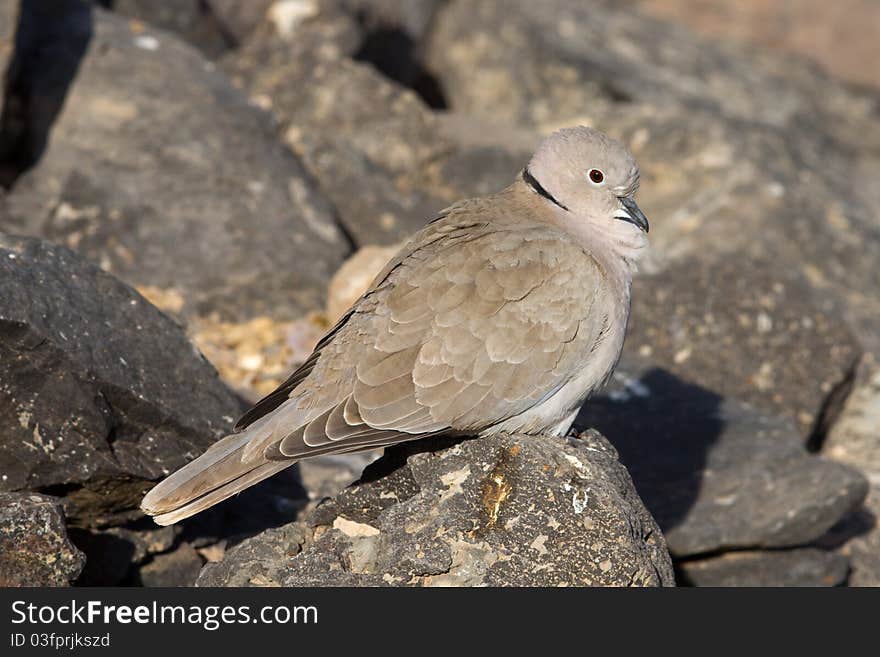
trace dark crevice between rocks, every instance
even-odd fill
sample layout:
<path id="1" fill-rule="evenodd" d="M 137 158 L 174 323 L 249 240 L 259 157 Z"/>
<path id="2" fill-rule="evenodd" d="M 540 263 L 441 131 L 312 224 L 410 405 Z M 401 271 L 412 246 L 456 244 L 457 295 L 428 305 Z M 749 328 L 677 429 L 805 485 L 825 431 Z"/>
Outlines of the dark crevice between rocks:
<path id="1" fill-rule="evenodd" d="M 807 544 L 805 545 L 796 545 L 772 547 L 766 547 L 758 545 L 741 545 L 725 546 L 714 549 L 681 556 L 677 556 L 673 555 L 673 562 L 677 569 L 679 564 L 702 561 L 732 554 L 756 552 L 784 552 L 811 546 Z"/>
<path id="2" fill-rule="evenodd" d="M 846 370 L 843 379 L 836 384 L 825 397 L 821 405 L 812 429 L 806 441 L 806 449 L 813 453 L 820 452 L 831 429 L 838 420 L 853 389 L 859 365 L 861 361 L 861 356 L 857 356 Z"/>
<path id="3" fill-rule="evenodd" d="M 89 481 L 47 485 L 34 488 L 35 492 L 59 498 L 62 504 L 68 523 L 72 525 L 96 528 L 115 526 L 126 523 L 144 515 L 137 508 L 143 495 L 152 484 L 150 481 L 133 477 L 118 477 L 113 478 L 93 479 Z"/>
<path id="4" fill-rule="evenodd" d="M 344 241 L 346 251 L 343 257 L 348 258 L 364 245 L 359 244 L 355 236 L 346 225 L 337 209 L 334 205 L 332 215 L 333 221 Z"/>
<path id="5" fill-rule="evenodd" d="M 79 491 L 83 486 L 82 484 L 70 483 L 65 483 L 63 484 L 56 484 L 35 488 L 36 492 L 61 499 L 65 498 L 69 494 Z"/>
<path id="6" fill-rule="evenodd" d="M 0 114 L 0 186 L 8 190 L 21 175 L 38 163 L 47 146 L 51 129 L 64 104 L 68 92 L 91 40 L 93 28 L 92 5 L 88 0 L 30 0 L 20 4 L 14 50 L 5 74 L 3 108 Z"/>
<path id="7" fill-rule="evenodd" d="M 449 109 L 447 95 L 439 78 L 426 68 L 421 59 L 418 45 L 409 34 L 399 27 L 390 25 L 379 25 L 367 29 L 363 42 L 353 58 L 370 64 L 388 78 L 412 90 L 432 109 L 440 110 Z M 363 16 L 358 16 L 363 25 L 366 21 Z"/>

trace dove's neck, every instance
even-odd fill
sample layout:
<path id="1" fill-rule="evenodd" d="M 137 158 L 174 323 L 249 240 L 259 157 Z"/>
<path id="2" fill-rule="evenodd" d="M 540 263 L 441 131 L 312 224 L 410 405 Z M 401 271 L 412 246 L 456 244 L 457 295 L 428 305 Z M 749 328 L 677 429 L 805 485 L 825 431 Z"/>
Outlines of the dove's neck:
<path id="1" fill-rule="evenodd" d="M 590 219 L 584 219 L 578 226 L 574 233 L 578 243 L 600 263 L 608 269 L 613 271 L 629 282 L 638 268 L 638 262 L 647 246 L 647 239 L 643 233 L 629 223 L 619 222 L 622 229 L 616 232 L 611 232 L 600 230 L 591 225 Z"/>
<path id="2" fill-rule="evenodd" d="M 637 269 L 637 264 L 648 244 L 646 234 L 630 223 L 613 218 L 610 209 L 608 217 L 595 217 L 573 208 L 567 207 L 550 195 L 526 170 L 520 180 L 500 194 L 509 194 L 525 208 L 529 208 L 529 214 L 542 222 L 550 224 L 566 233 L 607 271 L 618 280 L 626 282 L 627 287 Z"/>

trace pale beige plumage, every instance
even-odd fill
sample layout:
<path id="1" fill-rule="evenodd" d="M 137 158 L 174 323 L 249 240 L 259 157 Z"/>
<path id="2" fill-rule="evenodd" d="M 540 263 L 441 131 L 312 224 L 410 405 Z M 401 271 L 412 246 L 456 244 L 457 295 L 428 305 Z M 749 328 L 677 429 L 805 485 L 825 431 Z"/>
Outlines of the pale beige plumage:
<path id="1" fill-rule="evenodd" d="M 317 346 L 311 357 L 279 389 L 260 402 L 239 421 L 235 433 L 217 442 L 203 455 L 156 486 L 142 501 L 142 508 L 161 524 L 169 524 L 205 509 L 301 459 L 323 454 L 359 451 L 438 434 L 484 435 L 500 431 L 564 433 L 587 395 L 607 379 L 619 357 L 627 322 L 632 267 L 646 241 L 647 222 L 631 198 L 639 182 L 636 163 L 622 146 L 593 129 L 575 128 L 557 132 L 543 143 L 518 181 L 496 195 L 460 202 L 445 211 L 410 240 L 377 277 L 372 286 Z"/>

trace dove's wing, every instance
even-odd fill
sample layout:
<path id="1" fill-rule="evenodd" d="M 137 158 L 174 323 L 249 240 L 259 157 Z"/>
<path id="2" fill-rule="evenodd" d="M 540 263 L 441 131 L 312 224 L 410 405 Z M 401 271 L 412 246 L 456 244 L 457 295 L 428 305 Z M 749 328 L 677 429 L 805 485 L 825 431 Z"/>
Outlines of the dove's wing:
<path id="1" fill-rule="evenodd" d="M 554 395 L 589 363 L 590 356 L 609 332 L 607 280 L 596 263 L 579 246 L 549 226 L 492 217 L 490 221 L 474 222 L 479 213 L 454 213 L 426 227 L 381 273 L 371 289 L 320 343 L 311 357 L 281 388 L 256 405 L 240 422 L 241 430 L 215 443 L 208 451 L 151 489 L 141 505 L 160 524 L 169 524 L 208 508 L 305 457 L 372 449 L 436 433 L 475 433 L 517 416 Z M 542 431 L 543 425 L 522 426 L 523 431 Z"/>
<path id="2" fill-rule="evenodd" d="M 260 452 L 270 460 L 295 458 L 395 443 L 426 434 L 476 432 L 520 414 L 552 395 L 580 371 L 608 325 L 601 274 L 595 262 L 562 234 L 549 229 L 546 225 L 512 229 L 462 227 L 453 223 L 391 265 L 366 296 L 320 346 L 308 365 L 290 380 L 288 398 L 276 406 L 277 428 L 247 448 L 248 453 Z"/>

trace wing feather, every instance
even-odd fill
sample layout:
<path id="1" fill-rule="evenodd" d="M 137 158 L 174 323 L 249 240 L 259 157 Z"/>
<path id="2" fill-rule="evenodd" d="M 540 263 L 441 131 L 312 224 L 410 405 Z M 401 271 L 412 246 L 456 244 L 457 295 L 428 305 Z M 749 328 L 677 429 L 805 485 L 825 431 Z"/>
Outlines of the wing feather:
<path id="1" fill-rule="evenodd" d="M 254 422 L 262 412 L 287 414 L 292 419 L 299 408 L 302 427 L 274 428 L 270 439 L 263 438 L 259 448 L 267 459 L 290 459 L 390 444 L 424 434 L 476 431 L 518 415 L 555 392 L 581 368 L 596 336 L 590 316 L 599 294 L 599 273 L 594 261 L 568 239 L 544 226 L 517 230 L 494 230 L 487 226 L 463 239 L 453 226 L 439 222 L 424 230 L 432 234 L 415 242 L 423 245 L 398 255 L 349 314 L 323 341 L 313 355 L 281 388 L 261 402 L 242 421 Z"/>

